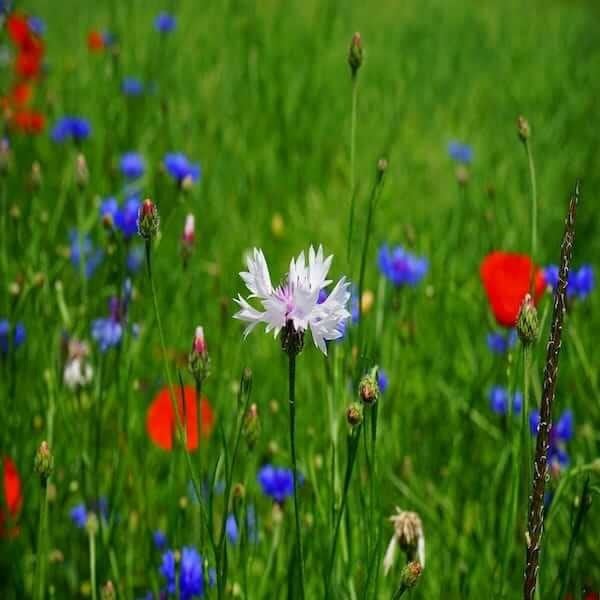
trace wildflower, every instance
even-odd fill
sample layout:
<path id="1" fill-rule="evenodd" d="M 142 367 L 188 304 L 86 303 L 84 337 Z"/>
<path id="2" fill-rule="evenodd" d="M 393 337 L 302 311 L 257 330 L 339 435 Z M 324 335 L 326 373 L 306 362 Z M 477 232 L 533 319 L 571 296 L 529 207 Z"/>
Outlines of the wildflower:
<path id="1" fill-rule="evenodd" d="M 523 345 L 527 346 L 536 341 L 539 335 L 539 322 L 537 312 L 530 294 L 527 292 L 520 308 L 517 323 L 517 331 Z"/>
<path id="2" fill-rule="evenodd" d="M 34 110 L 21 109 L 15 112 L 12 118 L 11 124 L 16 130 L 26 134 L 34 135 L 43 132 L 45 125 L 45 119 L 44 115 Z"/>
<path id="3" fill-rule="evenodd" d="M 30 31 L 37 35 L 38 37 L 42 37 L 46 30 L 46 24 L 40 17 L 34 16 L 30 16 L 28 19 L 28 24 Z"/>
<path id="4" fill-rule="evenodd" d="M 402 246 L 398 246 L 390 250 L 386 244 L 380 247 L 378 257 L 378 261 L 380 272 L 393 284 L 398 287 L 404 285 L 415 286 L 421 281 L 427 272 L 428 268 L 428 260 L 422 257 L 419 257 L 405 250 Z"/>
<path id="5" fill-rule="evenodd" d="M 176 17 L 166 12 L 161 12 L 155 19 L 154 24 L 156 30 L 160 33 L 168 33 L 173 31 L 176 27 Z"/>
<path id="6" fill-rule="evenodd" d="M 362 64 L 363 60 L 363 50 L 361 34 L 357 32 L 353 34 L 348 54 L 348 63 L 350 67 L 352 76 L 354 78 Z"/>
<path id="7" fill-rule="evenodd" d="M 210 359 L 208 355 L 207 346 L 205 340 L 203 327 L 197 326 L 190 353 L 188 357 L 188 366 L 190 371 L 196 380 L 200 383 L 210 374 Z"/>
<path id="8" fill-rule="evenodd" d="M 184 547 L 181 552 L 178 573 L 176 562 L 175 554 L 171 549 L 163 555 L 161 565 L 159 569 L 160 574 L 166 579 L 166 590 L 168 594 L 177 595 L 182 600 L 189 600 L 195 596 L 204 597 L 204 573 L 203 560 L 200 554 L 192 547 Z"/>
<path id="9" fill-rule="evenodd" d="M 395 560 L 397 546 L 405 552 L 409 561 L 417 560 L 422 568 L 425 564 L 425 541 L 421 519 L 416 512 L 403 511 L 396 506 L 396 514 L 392 515 L 389 519 L 393 524 L 394 528 L 394 533 L 386 551 L 383 563 L 385 575 L 389 572 Z"/>
<path id="10" fill-rule="evenodd" d="M 168 153 L 164 158 L 163 164 L 167 171 L 175 180 L 180 187 L 183 183 L 185 179 L 194 182 L 199 180 L 201 176 L 201 168 L 199 164 L 190 162 L 190 161 L 186 155 L 182 153 Z"/>
<path id="11" fill-rule="evenodd" d="M 348 423 L 351 427 L 355 427 L 361 424 L 363 420 L 363 413 L 362 406 L 358 403 L 353 403 L 347 408 L 346 413 L 346 419 Z"/>
<path id="12" fill-rule="evenodd" d="M 101 600 L 116 600 L 116 592 L 113 583 L 109 579 L 101 588 L 101 597 L 100 595 Z"/>
<path id="13" fill-rule="evenodd" d="M 89 52 L 98 52 L 102 51 L 105 47 L 105 41 L 103 36 L 98 30 L 93 30 L 88 33 L 87 40 L 87 44 Z"/>
<path id="14" fill-rule="evenodd" d="M 235 545 L 237 543 L 239 536 L 238 528 L 236 519 L 234 514 L 229 514 L 226 521 L 226 533 L 227 537 L 231 544 Z"/>
<path id="15" fill-rule="evenodd" d="M 126 266 L 129 272 L 133 274 L 138 272 L 142 266 L 144 259 L 144 248 L 138 245 L 134 245 L 128 252 L 126 259 Z"/>
<path id="16" fill-rule="evenodd" d="M 51 134 L 53 141 L 59 143 L 71 138 L 75 143 L 79 143 L 89 137 L 91 133 L 91 127 L 88 120 L 77 116 L 65 116 L 58 120 L 53 127 Z"/>
<path id="17" fill-rule="evenodd" d="M 68 343 L 68 355 L 63 372 L 63 380 L 65 384 L 69 389 L 74 390 L 87 386 L 92 381 L 93 375 L 93 369 L 87 360 L 89 355 L 89 346 L 84 342 L 72 338 Z"/>
<path id="18" fill-rule="evenodd" d="M 50 477 L 54 467 L 54 457 L 47 442 L 43 441 L 38 448 L 35 456 L 34 465 L 34 470 L 39 476 L 42 487 L 46 487 L 48 478 Z"/>
<path id="19" fill-rule="evenodd" d="M 315 252 L 311 245 L 308 255 L 308 266 L 303 252 L 295 259 L 291 260 L 288 274 L 284 282 L 278 288 L 273 288 L 265 258 L 261 250 L 254 249 L 253 256 L 247 260 L 248 271 L 239 273 L 251 293 L 250 298 L 258 298 L 265 312 L 258 311 L 239 295 L 236 301 L 241 308 L 233 317 L 248 323 L 243 336 L 247 336 L 258 323 L 265 323 L 267 333 L 273 330 L 275 337 L 284 328 L 283 342 L 287 341 L 290 334 L 303 337 L 305 331 L 310 328 L 314 344 L 327 355 L 326 341 L 338 339 L 343 335 L 341 329 L 342 323 L 351 315 L 346 308 L 350 295 L 348 282 L 342 277 L 323 303 L 318 304 L 319 292 L 330 284 L 331 280 L 326 279 L 333 256 L 324 259 L 322 246 Z"/>
<path id="20" fill-rule="evenodd" d="M 123 175 L 128 179 L 133 180 L 139 178 L 144 174 L 145 168 L 144 160 L 140 154 L 135 152 L 127 152 L 121 156 L 120 163 L 120 168 Z"/>
<path id="21" fill-rule="evenodd" d="M 7 526 L 16 520 L 21 510 L 23 502 L 21 479 L 15 463 L 10 457 L 6 456 L 1 460 L 2 472 L 2 486 L 0 489 L 0 538 L 5 537 L 11 537 L 17 534 L 18 530 Z"/>
<path id="22" fill-rule="evenodd" d="M 253 402 L 244 416 L 242 427 L 242 434 L 247 444 L 249 449 L 253 449 L 260 435 L 261 428 L 257 405 Z"/>
<path id="23" fill-rule="evenodd" d="M 150 199 L 146 199 L 139 208 L 137 219 L 137 226 L 138 234 L 147 242 L 148 242 L 155 238 L 159 231 L 160 225 L 160 219 L 157 207 Z"/>
<path id="24" fill-rule="evenodd" d="M 17 46 L 17 53 L 15 61 L 15 70 L 18 77 L 24 79 L 28 80 L 37 78 L 40 73 L 45 50 L 44 45 L 40 38 L 32 28 L 28 19 L 23 15 L 17 12 L 13 12 L 7 19 L 6 27 L 12 42 Z"/>
<path id="25" fill-rule="evenodd" d="M 130 239 L 137 231 L 138 214 L 141 206 L 140 200 L 137 196 L 133 195 L 125 199 L 120 207 L 115 198 L 108 198 L 103 201 L 100 207 L 100 215 L 103 220 L 109 222 L 122 232 L 125 239 Z"/>
<path id="26" fill-rule="evenodd" d="M 517 130 L 519 137 L 521 141 L 526 142 L 531 135 L 531 131 L 529 123 L 523 116 L 519 116 L 517 120 Z"/>
<path id="27" fill-rule="evenodd" d="M 126 96 L 135 97 L 142 95 L 144 91 L 144 86 L 143 82 L 139 79 L 135 77 L 126 77 L 122 80 L 121 89 Z"/>
<path id="28" fill-rule="evenodd" d="M 375 403 L 379 399 L 380 392 L 377 379 L 377 366 L 368 373 L 363 376 L 360 381 L 358 390 L 360 398 L 364 404 L 369 406 Z"/>
<path id="29" fill-rule="evenodd" d="M 75 169 L 75 180 L 78 186 L 83 189 L 87 186 L 89 179 L 89 172 L 86 159 L 83 154 L 79 153 L 76 158 Z"/>
<path id="30" fill-rule="evenodd" d="M 389 380 L 387 374 L 384 370 L 378 368 L 377 373 L 377 383 L 380 393 L 383 394 L 387 389 L 389 384 Z"/>
<path id="31" fill-rule="evenodd" d="M 124 304 L 116 297 L 112 297 L 109 301 L 109 316 L 104 318 L 98 318 L 92 322 L 92 337 L 99 345 L 101 352 L 105 352 L 110 348 L 118 346 L 121 342 L 123 331 L 123 322 L 126 316 L 124 309 Z"/>
<path id="32" fill-rule="evenodd" d="M 85 504 L 81 503 L 72 508 L 70 511 L 70 518 L 77 528 L 82 529 L 85 527 L 88 519 L 88 512 L 86 508 Z"/>
<path id="33" fill-rule="evenodd" d="M 507 415 L 510 401 L 510 394 L 508 390 L 500 386 L 495 386 L 490 389 L 489 396 L 490 405 L 493 412 L 502 415 Z M 523 400 L 523 395 L 518 391 L 514 393 L 512 401 L 512 410 L 514 414 L 519 414 L 522 408 Z"/>
<path id="34" fill-rule="evenodd" d="M 515 346 L 518 336 L 516 329 L 509 329 L 506 333 L 500 332 L 491 332 L 487 334 L 487 344 L 490 351 L 496 354 L 504 354 L 509 350 Z"/>
<path id="35" fill-rule="evenodd" d="M 403 567 L 400 576 L 400 590 L 409 590 L 415 587 L 422 573 L 423 567 L 418 561 L 411 561 Z"/>
<path id="36" fill-rule="evenodd" d="M 592 265 L 583 265 L 578 269 L 571 269 L 568 274 L 567 295 L 570 298 L 578 298 L 582 300 L 589 296 L 595 286 L 595 275 Z M 558 285 L 559 271 L 557 265 L 550 265 L 544 269 L 544 274 L 546 282 L 553 293 Z"/>
<path id="37" fill-rule="evenodd" d="M 287 498 L 293 494 L 293 482 L 294 478 L 292 470 L 267 464 L 259 470 L 257 479 L 262 489 L 263 493 L 277 503 L 282 504 Z"/>
<path id="38" fill-rule="evenodd" d="M 498 324 L 507 327 L 515 327 L 521 305 L 525 296 L 530 290 L 533 269 L 535 268 L 535 282 L 533 298 L 534 306 L 538 302 L 543 292 L 545 285 L 543 272 L 535 267 L 527 255 L 494 251 L 486 256 L 481 264 L 480 273 L 488 300 Z"/>
<path id="39" fill-rule="evenodd" d="M 554 474 L 559 472 L 561 468 L 566 468 L 570 463 L 570 459 L 564 445 L 574 437 L 574 416 L 572 410 L 565 410 L 556 422 L 552 424 L 549 434 L 549 444 L 547 456 L 547 463 Z M 529 422 L 532 435 L 537 435 L 540 421 L 540 414 L 538 410 L 535 410 L 530 413 Z"/>
<path id="40" fill-rule="evenodd" d="M 26 330 L 24 324 L 21 322 L 16 323 L 13 328 L 7 319 L 0 319 L 0 356 L 6 356 L 10 350 L 14 350 L 23 344 L 26 338 Z"/>
<path id="41" fill-rule="evenodd" d="M 457 141 L 450 141 L 448 145 L 448 153 L 450 157 L 456 162 L 466 165 L 471 164 L 473 157 L 473 151 L 471 146 L 467 144 Z"/>
<path id="42" fill-rule="evenodd" d="M 77 231 L 71 230 L 69 234 L 70 240 L 70 259 L 73 266 L 79 271 L 80 265 L 80 261 L 84 260 L 84 271 L 86 278 L 91 278 L 102 261 L 103 255 L 102 250 L 94 248 L 91 239 L 87 236 L 80 236 Z"/>
<path id="43" fill-rule="evenodd" d="M 152 535 L 154 547 L 158 550 L 162 550 L 166 547 L 167 543 L 167 537 L 164 532 L 160 530 L 155 530 Z"/>
<path id="44" fill-rule="evenodd" d="M 191 451 L 198 448 L 200 439 L 209 437 L 213 429 L 215 417 L 211 406 L 206 396 L 202 395 L 200 401 L 201 428 L 199 432 L 198 413 L 198 405 L 195 388 L 186 385 L 183 389 L 183 399 L 179 386 L 176 391 L 179 416 L 185 430 L 186 448 Z M 173 409 L 173 405 L 168 387 L 164 387 L 157 393 L 147 411 L 146 424 L 147 432 L 152 442 L 161 449 L 169 451 L 173 449 L 173 439 L 177 423 Z"/>

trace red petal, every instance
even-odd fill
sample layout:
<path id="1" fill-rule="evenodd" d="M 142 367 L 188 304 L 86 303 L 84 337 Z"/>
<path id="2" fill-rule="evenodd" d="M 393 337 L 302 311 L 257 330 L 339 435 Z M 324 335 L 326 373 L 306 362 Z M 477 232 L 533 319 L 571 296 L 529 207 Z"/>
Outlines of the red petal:
<path id="1" fill-rule="evenodd" d="M 485 257 L 481 266 L 480 273 L 489 303 L 497 322 L 501 325 L 508 327 L 515 327 L 520 307 L 524 297 L 529 291 L 532 270 L 534 266 L 529 256 L 520 254 L 495 251 Z M 535 278 L 534 303 L 538 302 L 545 289 L 545 283 L 543 272 L 536 267 Z"/>
<path id="2" fill-rule="evenodd" d="M 4 498 L 0 505 L 0 537 L 3 537 L 5 533 L 12 535 L 19 531 L 15 529 L 4 532 L 4 524 L 5 516 L 2 511 L 2 506 L 6 506 L 11 519 L 15 519 L 18 515 L 21 509 L 23 501 L 22 492 L 21 480 L 15 464 L 9 457 L 4 457 L 2 464 L 3 470 L 3 490 Z"/>
<path id="3" fill-rule="evenodd" d="M 146 423 L 148 435 L 153 442 L 162 449 L 170 451 L 173 447 L 173 438 L 176 426 L 175 416 L 168 386 L 158 392 L 148 410 Z M 186 429 L 187 439 L 187 449 L 192 450 L 197 449 L 199 444 L 198 433 L 198 415 L 195 388 L 188 386 L 184 386 L 183 402 L 179 387 L 176 392 L 180 418 Z M 211 433 L 214 421 L 214 415 L 208 399 L 203 395 L 200 402 L 201 420 L 200 438 L 207 437 Z"/>
<path id="4" fill-rule="evenodd" d="M 102 36 L 100 32 L 95 31 L 91 31 L 88 35 L 87 40 L 88 49 L 93 52 L 101 51 L 104 47 L 104 41 Z"/>
<path id="5" fill-rule="evenodd" d="M 12 41 L 19 46 L 23 44 L 30 33 L 27 18 L 18 13 L 14 13 L 7 19 L 7 28 Z"/>

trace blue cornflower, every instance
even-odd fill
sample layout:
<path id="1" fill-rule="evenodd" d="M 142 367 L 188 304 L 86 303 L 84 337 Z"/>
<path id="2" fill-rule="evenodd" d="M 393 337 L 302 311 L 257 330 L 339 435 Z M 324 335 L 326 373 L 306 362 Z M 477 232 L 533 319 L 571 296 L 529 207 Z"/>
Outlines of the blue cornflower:
<path id="1" fill-rule="evenodd" d="M 167 537 L 164 532 L 160 530 L 154 531 L 152 536 L 153 540 L 154 547 L 158 550 L 162 550 L 166 547 L 167 543 Z"/>
<path id="2" fill-rule="evenodd" d="M 145 163 L 143 158 L 138 152 L 127 152 L 121 156 L 120 163 L 120 167 L 121 171 L 126 178 L 132 180 L 139 178 L 144 174 L 145 168 Z"/>
<path id="3" fill-rule="evenodd" d="M 498 354 L 505 354 L 507 351 L 515 346 L 518 337 L 516 329 L 510 329 L 507 333 L 499 332 L 491 332 L 487 334 L 487 344 L 491 352 Z"/>
<path id="4" fill-rule="evenodd" d="M 144 90 L 144 86 L 143 82 L 139 79 L 135 77 L 125 77 L 122 82 L 121 89 L 123 93 L 127 96 L 139 96 L 143 94 Z"/>
<path id="5" fill-rule="evenodd" d="M 81 529 L 85 527 L 87 519 L 87 510 L 85 504 L 81 503 L 73 507 L 70 511 L 70 517 L 73 522 L 75 526 Z"/>
<path id="6" fill-rule="evenodd" d="M 278 467 L 268 464 L 259 469 L 257 478 L 264 494 L 270 497 L 275 501 L 282 504 L 293 492 L 293 485 L 294 479 L 292 470 L 285 468 Z"/>
<path id="7" fill-rule="evenodd" d="M 451 158 L 455 161 L 464 164 L 471 164 L 473 157 L 473 151 L 471 146 L 467 144 L 455 140 L 448 143 L 448 152 Z"/>
<path id="8" fill-rule="evenodd" d="M 159 572 L 166 580 L 166 590 L 168 594 L 177 594 L 177 582 L 179 589 L 179 596 L 181 600 L 189 600 L 195 597 L 203 597 L 204 593 L 203 563 L 201 555 L 192 547 L 184 547 L 181 552 L 178 577 L 177 576 L 177 567 L 174 552 L 170 550 L 163 554 Z"/>
<path id="9" fill-rule="evenodd" d="M 127 240 L 137 234 L 137 219 L 141 202 L 137 196 L 130 196 L 120 206 L 115 198 L 108 198 L 103 201 L 100 206 L 100 215 L 102 219 L 110 218 L 114 226 L 121 231 Z"/>
<path id="10" fill-rule="evenodd" d="M 425 275 L 428 269 L 428 263 L 427 259 L 415 255 L 405 250 L 402 246 L 398 246 L 390 250 L 386 244 L 380 247 L 378 258 L 378 262 L 381 273 L 396 286 L 408 285 L 413 286 L 419 283 Z"/>
<path id="11" fill-rule="evenodd" d="M 189 179 L 193 182 L 196 182 L 201 176 L 201 168 L 199 164 L 190 162 L 187 156 L 182 153 L 168 153 L 164 158 L 164 165 L 169 174 L 181 185 L 184 179 Z"/>
<path id="12" fill-rule="evenodd" d="M 22 345 L 26 338 L 26 330 L 24 324 L 21 322 L 16 323 L 12 329 L 8 319 L 0 319 L 0 355 L 7 355 L 10 348 L 15 349 Z M 11 329 L 12 331 L 12 337 L 11 334 Z"/>
<path id="13" fill-rule="evenodd" d="M 387 375 L 385 371 L 381 369 L 377 369 L 377 381 L 380 393 L 384 393 L 387 389 L 389 384 L 389 380 Z"/>
<path id="14" fill-rule="evenodd" d="M 574 298 L 585 299 L 593 290 L 595 286 L 595 274 L 592 265 L 583 265 L 578 269 L 570 269 L 567 284 L 567 297 Z M 544 270 L 544 276 L 547 284 L 554 292 L 558 284 L 559 274 L 559 269 L 557 265 L 549 265 Z"/>
<path id="15" fill-rule="evenodd" d="M 110 47 L 116 43 L 117 39 L 115 34 L 107 30 L 104 30 L 101 34 L 102 40 L 105 47 Z"/>
<path id="16" fill-rule="evenodd" d="M 46 30 L 46 24 L 40 17 L 34 16 L 30 16 L 28 19 L 28 23 L 30 30 L 38 36 L 41 37 L 43 36 Z"/>
<path id="17" fill-rule="evenodd" d="M 144 259 L 144 248 L 139 245 L 134 245 L 129 251 L 126 258 L 126 264 L 127 268 L 130 273 L 134 274 L 138 272 L 142 266 Z"/>
<path id="18" fill-rule="evenodd" d="M 500 386 L 495 386 L 490 389 L 489 396 L 490 406 L 493 412 L 502 415 L 504 415 L 508 413 L 510 398 L 509 390 Z M 518 391 L 514 393 L 512 400 L 512 410 L 514 414 L 519 414 L 522 409 L 523 401 L 523 395 Z"/>
<path id="19" fill-rule="evenodd" d="M 91 334 L 94 340 L 99 344 L 101 352 L 105 352 L 110 348 L 118 346 L 121 341 L 123 333 L 123 328 L 122 321 L 125 317 L 123 305 L 118 298 L 114 297 L 109 300 L 109 316 L 105 318 L 99 318 L 93 321 Z"/>
<path id="20" fill-rule="evenodd" d="M 155 19 L 154 24 L 157 31 L 161 33 L 168 33 L 172 31 L 176 28 L 176 18 L 172 14 L 165 12 L 161 12 Z"/>
<path id="21" fill-rule="evenodd" d="M 563 468 L 568 466 L 571 461 L 564 445 L 574 437 L 574 416 L 572 410 L 565 410 L 556 422 L 551 426 L 549 434 L 548 463 L 551 468 L 558 469 Z M 537 435 L 540 419 L 540 414 L 538 410 L 535 410 L 530 413 L 529 422 L 532 435 Z"/>
<path id="22" fill-rule="evenodd" d="M 236 519 L 233 513 L 228 516 L 226 523 L 226 534 L 228 539 L 231 543 L 235 545 L 237 543 L 239 535 L 237 523 Z"/>
<path id="23" fill-rule="evenodd" d="M 75 116 L 65 116 L 58 120 L 55 124 L 51 132 L 52 139 L 56 142 L 62 142 L 69 138 L 78 143 L 88 138 L 91 133 L 91 127 L 88 120 Z"/>
<path id="24" fill-rule="evenodd" d="M 80 236 L 76 230 L 69 231 L 70 245 L 70 259 L 73 266 L 78 270 L 83 256 L 85 277 L 90 279 L 102 261 L 103 255 L 102 250 L 94 247 L 89 236 Z"/>

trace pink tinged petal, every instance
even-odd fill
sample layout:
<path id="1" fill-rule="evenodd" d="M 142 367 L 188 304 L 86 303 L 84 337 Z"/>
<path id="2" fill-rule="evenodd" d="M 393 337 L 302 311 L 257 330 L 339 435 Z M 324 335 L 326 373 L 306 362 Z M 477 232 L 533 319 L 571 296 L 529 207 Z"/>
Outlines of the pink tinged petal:
<path id="1" fill-rule="evenodd" d="M 246 284 L 253 297 L 265 298 L 269 296 L 273 291 L 270 275 L 266 261 L 263 252 L 255 248 L 252 255 L 247 258 L 247 262 L 248 272 L 241 272 L 240 275 Z"/>

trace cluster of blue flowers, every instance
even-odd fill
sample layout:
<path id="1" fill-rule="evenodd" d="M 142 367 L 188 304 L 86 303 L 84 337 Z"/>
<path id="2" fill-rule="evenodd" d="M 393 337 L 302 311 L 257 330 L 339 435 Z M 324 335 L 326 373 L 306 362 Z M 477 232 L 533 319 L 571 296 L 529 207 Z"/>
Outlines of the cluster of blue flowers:
<path id="1" fill-rule="evenodd" d="M 489 396 L 490 406 L 492 411 L 500 415 L 504 415 L 508 413 L 511 402 L 511 397 L 509 392 L 506 388 L 499 386 L 495 386 L 490 389 Z M 521 392 L 517 391 L 512 395 L 512 412 L 517 415 L 521 412 L 523 405 L 523 396 Z"/>
<path id="2" fill-rule="evenodd" d="M 201 168 L 199 164 L 191 162 L 185 154 L 181 153 L 168 153 L 165 157 L 163 163 L 165 168 L 172 178 L 180 185 L 181 185 L 185 179 L 195 182 L 201 178 Z"/>
<path id="3" fill-rule="evenodd" d="M 105 352 L 109 349 L 118 346 L 121 342 L 127 318 L 128 307 L 131 300 L 132 289 L 131 280 L 126 280 L 121 298 L 115 297 L 110 298 L 109 303 L 109 316 L 96 319 L 92 322 L 91 334 L 93 339 L 97 342 L 100 348 L 101 352 Z M 136 335 L 136 326 L 132 326 L 132 334 Z"/>
<path id="4" fill-rule="evenodd" d="M 448 153 L 451 158 L 455 161 L 459 163 L 467 165 L 471 163 L 473 159 L 473 151 L 471 146 L 462 142 L 453 140 L 448 143 Z"/>
<path id="5" fill-rule="evenodd" d="M 487 334 L 487 345 L 491 352 L 497 354 L 504 354 L 514 347 L 516 344 L 518 337 L 516 329 L 510 329 L 506 332 L 491 332 Z"/>
<path id="6" fill-rule="evenodd" d="M 75 142 L 78 143 L 88 138 L 91 133 L 91 127 L 88 120 L 77 116 L 64 116 L 56 122 L 51 132 L 52 139 L 56 142 L 62 142 L 70 138 Z"/>
<path id="7" fill-rule="evenodd" d="M 564 445 L 574 437 L 574 416 L 572 410 L 565 410 L 554 424 L 550 428 L 548 456 L 548 464 L 551 468 L 558 469 L 567 467 L 570 463 L 570 459 Z M 537 435 L 540 421 L 540 414 L 538 410 L 535 410 L 530 413 L 529 420 L 530 428 L 532 435 Z"/>
<path id="8" fill-rule="evenodd" d="M 24 324 L 21 322 L 16 323 L 12 328 L 9 320 L 2 318 L 4 319 L 0 319 L 0 356 L 4 356 L 8 354 L 9 350 L 17 348 L 23 344 L 26 338 L 26 330 Z"/>
<path id="9" fill-rule="evenodd" d="M 84 273 L 87 279 L 91 277 L 101 263 L 103 258 L 103 253 L 101 249 L 94 247 L 90 237 L 86 235 L 82 236 L 75 230 L 69 231 L 70 247 L 70 259 L 73 266 L 79 271 L 80 267 L 80 262 L 83 261 L 84 265 Z"/>
<path id="10" fill-rule="evenodd" d="M 574 298 L 585 299 L 593 290 L 595 286 L 595 274 L 592 265 L 584 265 L 577 269 L 571 269 L 568 276 L 567 287 L 567 297 Z M 558 284 L 559 274 L 559 269 L 557 265 L 550 265 L 544 269 L 544 276 L 547 284 L 554 292 Z"/>
<path id="11" fill-rule="evenodd" d="M 100 209 L 100 215 L 102 219 L 109 219 L 112 225 L 122 232 L 123 236 L 128 240 L 137 233 L 137 221 L 139 209 L 141 205 L 140 199 L 136 196 L 128 196 L 120 206 L 115 197 L 106 198 L 101 204 Z"/>
<path id="12" fill-rule="evenodd" d="M 190 600 L 195 597 L 204 597 L 206 583 L 214 586 L 215 575 L 214 570 L 209 571 L 205 582 L 205 576 L 203 558 L 193 546 L 182 548 L 178 564 L 173 550 L 166 551 L 163 555 L 159 571 L 166 581 L 166 594 L 175 595 L 182 600 Z"/>
<path id="13" fill-rule="evenodd" d="M 294 479 L 293 470 L 281 467 L 278 467 L 268 464 L 259 469 L 257 480 L 264 494 L 269 497 L 274 501 L 281 504 L 290 496 L 293 494 Z"/>
<path id="14" fill-rule="evenodd" d="M 402 286 L 406 285 L 413 286 L 417 285 L 423 278 L 427 272 L 428 268 L 428 263 L 427 259 L 415 255 L 400 246 L 390 249 L 386 244 L 379 248 L 378 261 L 379 268 L 383 276 L 396 286 Z"/>

